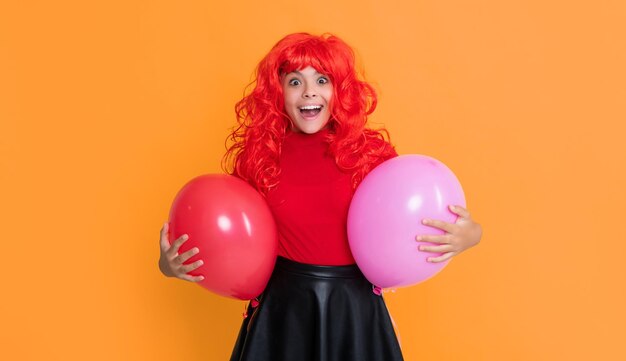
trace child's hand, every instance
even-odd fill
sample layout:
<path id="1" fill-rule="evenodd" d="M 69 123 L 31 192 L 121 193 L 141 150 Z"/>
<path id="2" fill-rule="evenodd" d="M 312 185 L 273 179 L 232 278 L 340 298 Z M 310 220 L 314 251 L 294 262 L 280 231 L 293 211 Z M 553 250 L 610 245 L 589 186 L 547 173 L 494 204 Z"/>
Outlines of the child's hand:
<path id="1" fill-rule="evenodd" d="M 417 241 L 435 243 L 439 245 L 420 245 L 418 250 L 427 252 L 442 253 L 441 256 L 428 258 L 428 261 L 435 263 L 445 261 L 471 247 L 477 245 L 480 241 L 482 234 L 482 227 L 471 219 L 470 214 L 465 208 L 458 206 L 449 206 L 450 210 L 459 216 L 456 223 L 452 224 L 438 220 L 425 219 L 421 222 L 426 225 L 440 229 L 446 232 L 444 235 L 421 235 L 416 237 Z"/>
<path id="2" fill-rule="evenodd" d="M 170 246 L 168 238 L 168 223 L 165 223 L 160 232 L 160 252 L 159 267 L 162 273 L 168 277 L 175 277 L 192 282 L 197 282 L 201 281 L 205 278 L 201 276 L 192 276 L 187 274 L 187 273 L 196 269 L 203 264 L 202 259 L 187 265 L 184 264 L 187 260 L 199 252 L 197 247 L 193 248 L 182 254 L 178 254 L 179 249 L 184 242 L 187 241 L 188 237 L 185 233 Z"/>

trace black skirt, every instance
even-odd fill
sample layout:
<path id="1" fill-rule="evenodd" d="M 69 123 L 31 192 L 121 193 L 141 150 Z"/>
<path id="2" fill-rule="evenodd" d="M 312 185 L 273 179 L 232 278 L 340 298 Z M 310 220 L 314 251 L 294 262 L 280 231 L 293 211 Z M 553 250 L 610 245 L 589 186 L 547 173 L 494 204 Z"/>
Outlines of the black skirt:
<path id="1" fill-rule="evenodd" d="M 321 266 L 298 263 L 279 257 L 273 273 L 264 293 L 255 301 L 250 303 L 231 357 L 231 361 L 388 361 L 404 360 L 383 298 L 373 292 L 372 286 L 365 278 L 356 265 L 344 266 Z"/>

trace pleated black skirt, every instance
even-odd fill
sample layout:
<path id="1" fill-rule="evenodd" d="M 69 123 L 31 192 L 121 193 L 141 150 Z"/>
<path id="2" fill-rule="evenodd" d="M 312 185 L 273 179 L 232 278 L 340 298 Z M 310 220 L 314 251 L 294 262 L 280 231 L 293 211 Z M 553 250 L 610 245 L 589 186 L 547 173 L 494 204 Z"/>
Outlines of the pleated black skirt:
<path id="1" fill-rule="evenodd" d="M 259 298 L 259 303 L 250 303 L 231 357 L 230 361 L 389 361 L 404 360 L 383 298 L 372 291 L 372 286 L 365 278 L 356 265 L 346 266 L 321 266 L 298 263 L 279 257 L 273 273 L 264 293 Z"/>

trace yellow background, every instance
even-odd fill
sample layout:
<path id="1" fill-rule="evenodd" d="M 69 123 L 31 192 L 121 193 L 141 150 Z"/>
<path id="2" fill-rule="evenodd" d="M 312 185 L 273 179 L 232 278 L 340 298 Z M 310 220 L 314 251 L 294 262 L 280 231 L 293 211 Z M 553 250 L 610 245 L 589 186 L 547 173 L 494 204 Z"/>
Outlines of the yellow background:
<path id="1" fill-rule="evenodd" d="M 386 295 L 407 360 L 626 360 L 626 240 L 624 224 L 626 201 L 626 109 L 626 7 L 622 1 L 432 1 L 238 1 L 236 6 L 225 1 L 61 1 L 4 1 L 0 6 L 1 274 L 0 347 L 5 360 L 226 360 L 236 337 L 245 303 L 215 296 L 198 286 L 161 276 L 158 269 L 158 233 L 178 189 L 195 175 L 218 172 L 226 135 L 234 122 L 233 108 L 262 56 L 285 34 L 298 31 L 336 33 L 356 49 L 366 77 L 378 89 L 380 105 L 371 121 L 387 126 L 399 153 L 422 153 L 438 158 L 454 170 L 464 187 L 470 212 L 485 227 L 481 245 L 455 258 L 442 273 L 427 282 Z"/>

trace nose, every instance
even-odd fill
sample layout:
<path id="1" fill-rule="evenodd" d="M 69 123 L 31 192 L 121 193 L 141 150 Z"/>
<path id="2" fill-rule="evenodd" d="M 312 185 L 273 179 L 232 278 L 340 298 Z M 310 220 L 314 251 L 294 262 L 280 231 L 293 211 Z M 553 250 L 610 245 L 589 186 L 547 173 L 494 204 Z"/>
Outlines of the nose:
<path id="1" fill-rule="evenodd" d="M 313 98 L 317 96 L 317 92 L 314 86 L 307 86 L 304 91 L 303 93 L 303 97 L 306 98 Z"/>

